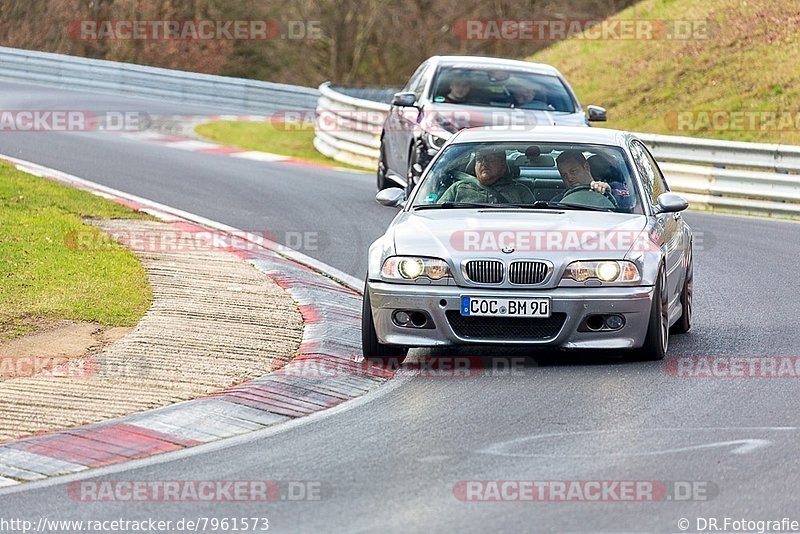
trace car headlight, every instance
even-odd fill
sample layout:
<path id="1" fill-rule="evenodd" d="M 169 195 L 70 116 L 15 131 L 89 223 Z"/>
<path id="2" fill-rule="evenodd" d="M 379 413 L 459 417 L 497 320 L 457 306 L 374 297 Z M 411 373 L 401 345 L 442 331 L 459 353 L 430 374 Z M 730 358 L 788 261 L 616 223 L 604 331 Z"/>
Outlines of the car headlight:
<path id="1" fill-rule="evenodd" d="M 393 256 L 385 260 L 381 272 L 383 278 L 395 280 L 414 280 L 421 277 L 426 277 L 432 280 L 439 280 L 451 275 L 447 263 L 441 259 L 403 256 Z"/>
<path id="2" fill-rule="evenodd" d="M 641 281 L 640 273 L 635 263 L 628 261 L 616 261 L 604 260 L 602 261 L 576 261 L 569 264 L 562 277 L 562 280 L 573 280 L 577 282 L 584 282 L 591 279 L 595 279 L 605 283 L 633 283 Z"/>
<path id="3" fill-rule="evenodd" d="M 426 131 L 425 136 L 425 141 L 429 148 L 436 150 L 441 149 L 448 139 Z"/>

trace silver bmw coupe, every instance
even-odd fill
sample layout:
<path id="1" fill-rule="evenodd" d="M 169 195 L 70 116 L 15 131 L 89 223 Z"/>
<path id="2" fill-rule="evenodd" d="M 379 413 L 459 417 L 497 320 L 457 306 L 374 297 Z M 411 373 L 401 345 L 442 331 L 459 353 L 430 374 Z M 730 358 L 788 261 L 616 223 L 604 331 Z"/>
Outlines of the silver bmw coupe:
<path id="1" fill-rule="evenodd" d="M 383 236 L 371 244 L 362 315 L 362 341 L 364 358 L 381 361 L 404 358 L 410 347 L 465 345 L 547 346 L 568 349 L 624 349 L 639 359 L 662 359 L 666 355 L 670 333 L 685 333 L 691 326 L 693 281 L 692 232 L 679 213 L 687 208 L 687 200 L 670 191 L 660 168 L 645 144 L 630 133 L 605 129 L 569 127 L 539 127 L 520 131 L 507 128 L 471 128 L 455 134 L 427 167 L 408 199 L 403 189 L 391 188 L 378 192 L 377 202 L 401 209 Z"/>

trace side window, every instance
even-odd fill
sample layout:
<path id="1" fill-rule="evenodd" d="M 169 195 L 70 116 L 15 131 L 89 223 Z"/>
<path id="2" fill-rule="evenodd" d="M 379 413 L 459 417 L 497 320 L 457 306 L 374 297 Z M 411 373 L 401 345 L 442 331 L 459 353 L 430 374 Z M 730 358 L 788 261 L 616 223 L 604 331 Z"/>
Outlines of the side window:
<path id="1" fill-rule="evenodd" d="M 659 194 L 669 191 L 669 188 L 657 162 L 648 149 L 644 147 L 645 154 L 647 159 L 654 171 L 654 182 L 655 188 L 660 190 Z"/>
<path id="2" fill-rule="evenodd" d="M 416 94 L 417 100 L 421 100 L 425 86 L 428 80 L 427 72 L 428 74 L 429 70 L 427 69 L 427 65 L 425 65 L 419 76 L 416 81 L 416 82 L 410 90 Z"/>
<path id="3" fill-rule="evenodd" d="M 632 141 L 630 148 L 634 163 L 641 178 L 646 194 L 649 198 L 651 204 L 656 206 L 658 196 L 668 190 L 664 179 L 647 150 L 639 141 Z"/>
<path id="4" fill-rule="evenodd" d="M 416 87 L 420 84 L 420 80 L 425 80 L 423 75 L 427 67 L 427 63 L 422 63 L 417 69 L 407 83 L 403 90 L 405 92 L 416 92 Z M 424 88 L 424 81 L 423 86 Z"/>

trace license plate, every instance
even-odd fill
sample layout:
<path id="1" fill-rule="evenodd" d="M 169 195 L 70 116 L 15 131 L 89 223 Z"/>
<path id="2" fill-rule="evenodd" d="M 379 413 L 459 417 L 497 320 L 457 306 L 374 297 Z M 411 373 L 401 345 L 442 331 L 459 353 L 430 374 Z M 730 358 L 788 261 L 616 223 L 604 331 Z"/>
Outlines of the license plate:
<path id="1" fill-rule="evenodd" d="M 550 297 L 516 299 L 502 298 L 490 298 L 461 296 L 461 316 L 499 316 L 548 318 L 551 314 Z"/>

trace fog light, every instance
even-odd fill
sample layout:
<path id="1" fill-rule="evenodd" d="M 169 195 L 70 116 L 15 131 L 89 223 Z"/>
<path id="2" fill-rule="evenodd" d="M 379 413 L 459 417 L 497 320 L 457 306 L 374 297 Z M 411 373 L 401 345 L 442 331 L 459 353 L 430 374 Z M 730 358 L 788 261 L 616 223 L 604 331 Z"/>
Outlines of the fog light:
<path id="1" fill-rule="evenodd" d="M 394 313 L 394 319 L 397 324 L 401 326 L 406 326 L 411 322 L 411 318 L 409 314 L 404 311 L 399 311 Z"/>
<path id="2" fill-rule="evenodd" d="M 612 330 L 617 330 L 623 327 L 625 323 L 624 318 L 618 315 L 610 315 L 606 318 L 605 323 L 606 327 Z"/>

